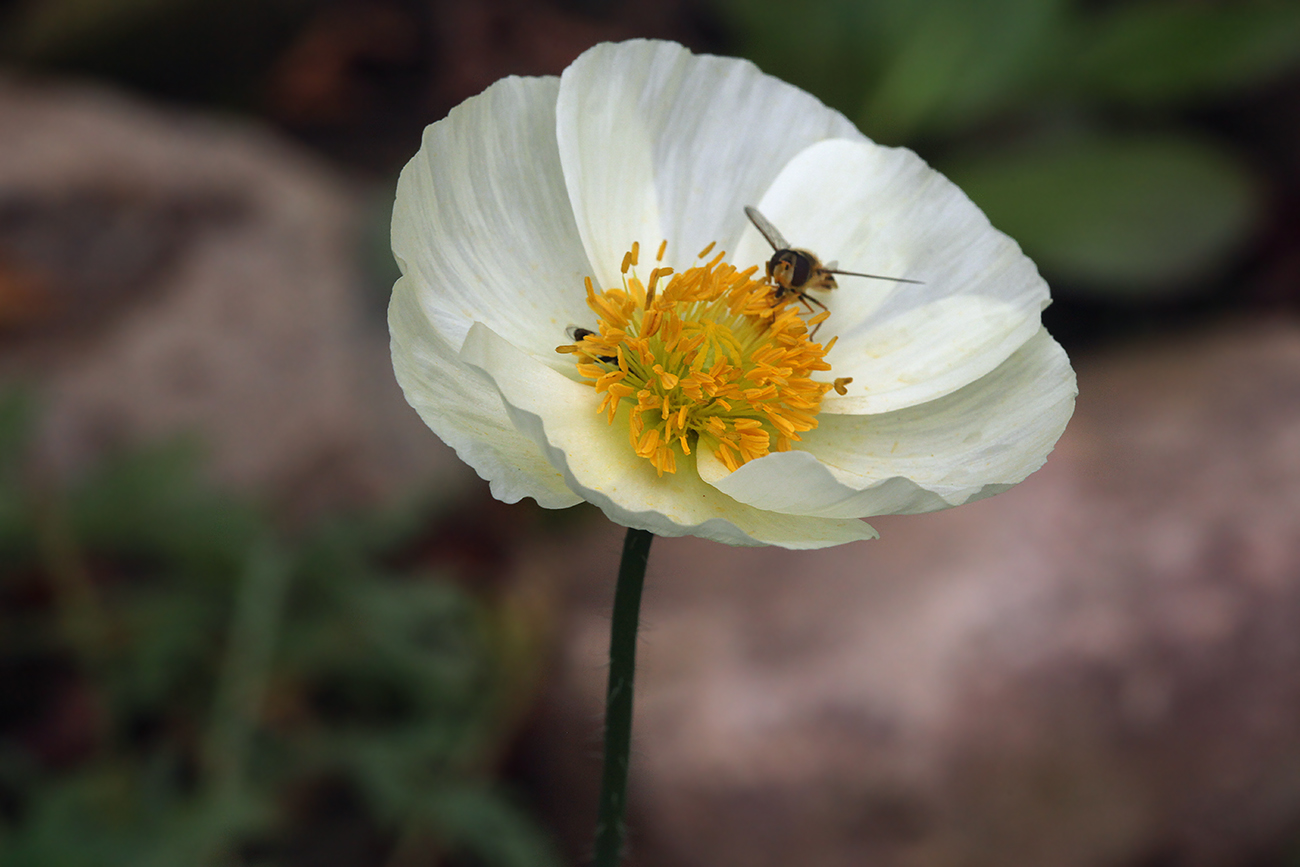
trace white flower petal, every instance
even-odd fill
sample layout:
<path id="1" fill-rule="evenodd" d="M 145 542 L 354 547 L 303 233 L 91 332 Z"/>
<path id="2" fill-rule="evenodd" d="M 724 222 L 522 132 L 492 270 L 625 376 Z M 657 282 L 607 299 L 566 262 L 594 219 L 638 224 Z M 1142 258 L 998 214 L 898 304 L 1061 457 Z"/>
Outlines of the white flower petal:
<path id="1" fill-rule="evenodd" d="M 564 476 L 570 488 L 602 509 L 612 521 L 665 536 L 693 535 L 735 545 L 773 544 L 789 548 L 815 548 L 875 537 L 875 531 L 863 522 L 776 514 L 740 504 L 703 482 L 685 460 L 677 473 L 659 477 L 650 463 L 633 453 L 624 427 L 609 424 L 597 411 L 598 397 L 591 387 L 572 381 L 513 346 L 479 322 L 471 329 L 461 353 L 462 360 L 486 374 L 496 385 L 515 426 L 533 439 Z"/>
<path id="2" fill-rule="evenodd" d="M 641 242 L 643 262 L 650 260 L 660 239 L 668 240 L 667 262 L 680 270 L 691 265 L 701 248 L 713 241 L 730 250 L 746 223 L 742 206 L 755 203 L 789 160 L 813 142 L 832 137 L 863 138 L 845 118 L 803 91 L 765 74 L 747 61 L 705 55 L 698 56 L 671 42 L 634 41 L 596 46 L 577 59 L 563 74 L 557 110 L 557 138 L 578 226 L 602 287 L 618 286 L 621 260 L 633 241 Z"/>
<path id="3" fill-rule="evenodd" d="M 1041 311 L 1049 301 L 1048 286 L 1012 239 L 997 231 L 965 194 L 911 151 L 862 141 L 834 140 L 813 144 L 790 161 L 763 197 L 759 207 L 793 246 L 808 248 L 846 270 L 925 281 L 920 285 L 842 276 L 837 290 L 816 295 L 832 311 L 819 337 L 839 336 L 827 359 L 836 375 L 853 377 L 848 396 L 828 395 L 823 413 L 881 413 L 923 403 L 963 387 L 994 369 L 1038 331 Z M 735 261 L 741 266 L 765 260 L 771 250 L 755 230 L 742 237 Z"/>
<path id="4" fill-rule="evenodd" d="M 509 504 L 529 496 L 546 508 L 565 508 L 581 502 L 581 498 L 566 486 L 561 475 L 552 467 L 535 443 L 516 429 L 490 380 L 461 362 L 452 347 L 433 328 L 417 297 L 425 291 L 408 275 L 397 281 L 389 309 L 392 356 L 396 377 L 407 399 L 427 425 L 490 485 L 493 496 Z"/>
<path id="5" fill-rule="evenodd" d="M 1000 492 L 1024 479 L 1042 465 L 1072 414 L 1077 385 L 1065 353 L 1043 329 L 994 372 L 963 389 L 925 405 L 871 417 L 820 415 L 818 428 L 803 435 L 800 451 L 777 453 L 750 462 L 729 474 L 717 461 L 698 460 L 701 476 L 726 494 L 760 509 L 837 518 L 923 512 L 957 505 Z"/>
<path id="6" fill-rule="evenodd" d="M 554 359 L 554 346 L 565 341 L 565 328 L 592 318 L 585 304 L 584 277 L 591 274 L 572 215 L 555 140 L 555 103 L 560 81 L 555 78 L 506 78 L 451 111 L 447 118 L 426 128 L 421 149 L 401 173 L 393 218 L 393 249 L 405 276 L 419 284 L 418 300 L 430 324 L 447 343 L 458 350 L 472 321 L 488 321 L 508 340 L 542 358 Z"/>

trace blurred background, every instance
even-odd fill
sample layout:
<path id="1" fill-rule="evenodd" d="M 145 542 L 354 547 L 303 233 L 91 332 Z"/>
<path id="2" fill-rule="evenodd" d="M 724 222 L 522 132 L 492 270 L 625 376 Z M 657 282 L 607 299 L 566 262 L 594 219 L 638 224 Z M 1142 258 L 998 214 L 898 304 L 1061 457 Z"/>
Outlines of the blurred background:
<path id="1" fill-rule="evenodd" d="M 692 539 L 656 541 L 647 589 L 631 803 L 633 865 L 1033 865 L 1037 867 L 1300 866 L 1300 1 L 1272 0 L 479 0 L 0 0 L 0 865 L 535 866 L 585 863 L 594 807 L 608 610 L 621 533 L 586 506 L 559 513 L 499 502 L 406 408 L 388 367 L 385 305 L 396 271 L 387 247 L 395 178 L 428 124 L 505 74 L 557 74 L 590 44 L 644 35 L 747 59 L 820 97 L 881 143 L 909 146 L 956 181 L 1040 265 L 1056 299 L 1044 318 L 1080 369 L 1079 413 L 1045 469 L 1008 495 L 938 515 L 879 520 L 882 540 L 811 554 L 731 549 Z"/>

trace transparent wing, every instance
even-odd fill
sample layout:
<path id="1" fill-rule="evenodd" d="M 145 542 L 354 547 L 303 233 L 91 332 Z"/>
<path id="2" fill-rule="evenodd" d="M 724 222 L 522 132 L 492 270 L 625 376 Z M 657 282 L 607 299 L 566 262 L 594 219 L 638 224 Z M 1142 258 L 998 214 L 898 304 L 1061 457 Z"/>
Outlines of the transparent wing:
<path id="1" fill-rule="evenodd" d="M 776 251 L 790 249 L 790 245 L 776 228 L 755 208 L 751 206 L 745 206 L 744 210 L 747 216 L 757 229 Z"/>
<path id="2" fill-rule="evenodd" d="M 583 340 L 586 336 L 595 334 L 596 332 L 586 328 L 574 325 L 571 325 L 566 328 L 566 334 L 569 339 L 575 342 Z"/>

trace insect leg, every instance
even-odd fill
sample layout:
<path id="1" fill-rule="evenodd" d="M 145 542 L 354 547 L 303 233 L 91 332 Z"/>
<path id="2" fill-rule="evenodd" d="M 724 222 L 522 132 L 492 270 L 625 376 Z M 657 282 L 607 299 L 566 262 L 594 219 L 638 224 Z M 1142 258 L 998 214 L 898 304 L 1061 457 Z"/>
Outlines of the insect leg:
<path id="1" fill-rule="evenodd" d="M 813 307 L 814 304 L 820 307 L 829 314 L 829 310 L 823 302 L 812 296 L 800 291 L 799 296 L 800 300 L 804 303 L 810 313 L 814 312 Z M 825 320 L 823 320 L 815 325 L 809 335 L 810 339 L 815 338 L 818 331 Z"/>
<path id="2" fill-rule="evenodd" d="M 809 313 L 814 312 L 812 305 L 816 305 L 824 310 L 828 310 L 825 304 L 818 299 L 806 293 L 801 292 L 799 295 L 801 302 L 807 306 Z"/>

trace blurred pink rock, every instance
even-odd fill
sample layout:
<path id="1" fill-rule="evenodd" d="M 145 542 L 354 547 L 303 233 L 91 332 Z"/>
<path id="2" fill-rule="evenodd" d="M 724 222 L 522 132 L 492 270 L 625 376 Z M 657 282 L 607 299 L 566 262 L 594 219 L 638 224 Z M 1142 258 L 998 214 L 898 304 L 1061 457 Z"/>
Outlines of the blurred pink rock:
<path id="1" fill-rule="evenodd" d="M 44 405 L 41 439 L 45 455 L 63 472 L 73 472 L 111 448 L 193 431 L 210 449 L 212 475 L 303 512 L 382 499 L 436 476 L 452 487 L 472 477 L 406 406 L 391 373 L 381 299 L 363 310 L 361 262 L 362 192 L 268 132 L 224 120 L 156 109 L 112 92 L 87 87 L 0 81 L 0 378 L 33 384 Z M 383 287 L 371 287 L 372 299 L 384 297 Z"/>
<path id="2" fill-rule="evenodd" d="M 1300 819 L 1300 330 L 1294 325 L 1240 324 L 1153 349 L 1081 359 L 1078 413 L 1045 468 L 1008 494 L 941 514 L 880 519 L 881 540 L 812 553 L 729 548 L 694 539 L 657 540 L 651 554 L 638 678 L 631 802 L 632 851 L 638 867 L 726 865 L 753 867 L 893 867 L 1231 865 L 1281 842 Z M 610 600 L 620 532 L 613 527 L 561 555 L 571 586 L 572 625 L 534 748 L 535 772 L 566 806 L 556 809 L 575 853 L 586 847 L 592 814 Z"/>

